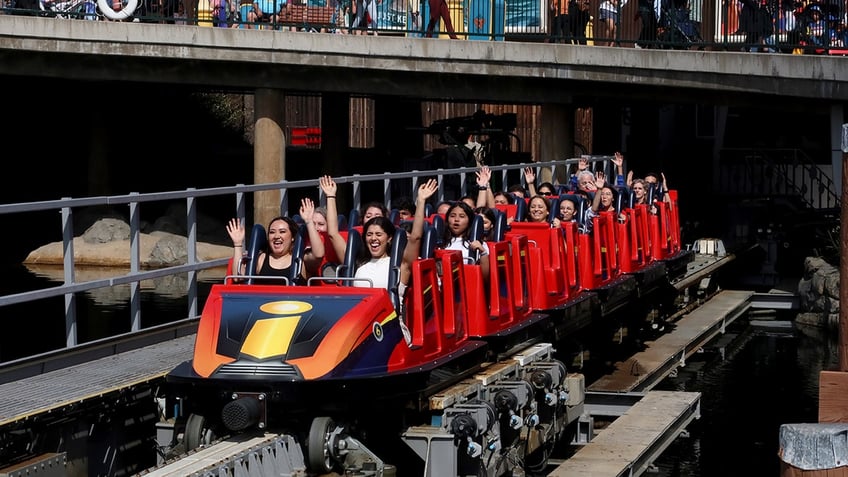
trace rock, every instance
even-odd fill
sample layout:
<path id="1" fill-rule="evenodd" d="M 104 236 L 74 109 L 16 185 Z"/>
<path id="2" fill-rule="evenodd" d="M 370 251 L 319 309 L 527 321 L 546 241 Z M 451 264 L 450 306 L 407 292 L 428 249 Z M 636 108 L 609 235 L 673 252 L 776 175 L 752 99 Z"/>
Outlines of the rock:
<path id="1" fill-rule="evenodd" d="M 817 257 L 806 257 L 804 264 L 804 276 L 799 282 L 797 290 L 800 299 L 801 311 L 796 317 L 796 322 L 810 325 L 835 329 L 839 322 L 839 293 L 840 273 L 838 268 Z"/>
<path id="2" fill-rule="evenodd" d="M 129 267 L 131 262 L 130 252 L 129 227 L 126 223 L 115 219 L 109 218 L 96 222 L 81 236 L 73 239 L 74 260 L 75 266 L 114 267 Z M 187 238 L 164 232 L 155 232 L 151 234 L 139 233 L 139 258 L 141 268 L 160 268 L 187 263 Z M 63 242 L 55 242 L 40 247 L 29 254 L 24 261 L 24 265 L 63 265 Z M 202 261 L 232 257 L 233 247 L 197 242 L 197 260 Z"/>
<path id="3" fill-rule="evenodd" d="M 130 236 L 130 228 L 128 224 L 122 220 L 111 218 L 106 218 L 96 222 L 83 233 L 83 240 L 87 243 L 105 243 L 117 240 L 129 240 Z"/>

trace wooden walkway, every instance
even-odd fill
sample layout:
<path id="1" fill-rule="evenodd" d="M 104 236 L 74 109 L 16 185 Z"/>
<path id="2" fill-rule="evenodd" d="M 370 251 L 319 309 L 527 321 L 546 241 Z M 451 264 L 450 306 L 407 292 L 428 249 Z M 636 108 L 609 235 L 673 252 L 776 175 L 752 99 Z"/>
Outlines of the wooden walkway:
<path id="1" fill-rule="evenodd" d="M 587 444 L 547 476 L 552 477 L 601 477 L 634 476 L 644 473 L 667 447 L 669 436 L 673 440 L 680 429 L 684 429 L 688 423 L 699 416 L 700 393 L 687 392 L 651 391 L 603 430 Z"/>
<path id="2" fill-rule="evenodd" d="M 554 477 L 596 477 L 637 476 L 643 474 L 693 419 L 700 417 L 700 392 L 649 391 L 676 367 L 685 364 L 685 359 L 724 330 L 724 326 L 741 316 L 750 308 L 753 291 L 725 291 L 720 292 L 704 304 L 675 323 L 673 330 L 650 343 L 647 349 L 616 365 L 616 370 L 587 387 L 587 394 L 594 392 L 623 395 L 647 390 L 645 395 L 548 476 Z"/>
<path id="3" fill-rule="evenodd" d="M 685 359 L 697 351 L 718 334 L 722 332 L 725 326 L 746 312 L 750 306 L 750 300 L 753 295 L 753 291 L 741 291 L 723 290 L 704 304 L 674 323 L 674 330 L 649 343 L 647 349 L 634 355 L 622 362 L 616 363 L 615 371 L 601 378 L 587 387 L 587 391 L 608 392 L 625 392 L 644 391 L 650 389 L 669 374 L 676 367 L 685 363 Z"/>

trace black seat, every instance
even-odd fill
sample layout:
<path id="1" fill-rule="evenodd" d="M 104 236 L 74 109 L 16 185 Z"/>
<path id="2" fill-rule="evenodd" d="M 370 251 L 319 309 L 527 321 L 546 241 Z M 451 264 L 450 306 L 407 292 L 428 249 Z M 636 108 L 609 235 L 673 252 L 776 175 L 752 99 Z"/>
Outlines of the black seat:
<path id="1" fill-rule="evenodd" d="M 445 230 L 446 226 L 444 217 L 440 215 L 434 215 L 432 221 L 432 225 L 435 230 L 437 246 L 441 247 L 445 245 L 444 242 Z"/>
<path id="2" fill-rule="evenodd" d="M 515 220 L 521 221 L 525 220 L 527 214 L 528 206 L 526 199 L 516 199 L 515 202 L 516 207 L 516 211 Z"/>
<path id="3" fill-rule="evenodd" d="M 559 208 L 560 198 L 557 196 L 553 196 L 548 199 L 549 203 L 549 214 L 547 220 L 551 224 L 555 218 L 558 218 L 559 214 Z"/>
<path id="4" fill-rule="evenodd" d="M 355 274 L 356 270 L 358 256 L 363 250 L 363 241 L 360 232 L 356 229 L 350 228 L 348 232 L 346 248 L 342 264 L 338 267 L 336 276 L 343 278 L 353 278 Z M 342 283 L 348 286 L 353 286 L 353 281 L 346 281 Z"/>
<path id="5" fill-rule="evenodd" d="M 360 223 L 361 217 L 358 209 L 352 209 L 349 214 L 348 225 L 349 228 L 352 228 L 358 225 L 363 225 L 361 224 Z"/>
<path id="6" fill-rule="evenodd" d="M 496 219 L 493 225 L 493 232 L 492 237 L 494 241 L 504 241 L 505 234 L 508 229 L 508 223 L 507 216 L 505 212 L 494 208 L 496 215 Z"/>
<path id="7" fill-rule="evenodd" d="M 406 232 L 402 228 L 396 227 L 394 236 L 392 240 L 390 255 L 389 275 L 388 280 L 388 290 L 390 298 L 396 310 L 401 310 L 402 297 L 399 288 L 401 275 L 400 271 L 406 246 L 408 241 Z"/>
<path id="8" fill-rule="evenodd" d="M 440 239 L 436 230 L 432 225 L 426 223 L 424 230 L 421 243 L 421 248 L 419 256 L 422 258 L 435 258 L 435 251 L 438 247 L 438 243 Z"/>
<path id="9" fill-rule="evenodd" d="M 267 245 L 267 235 L 266 230 L 262 224 L 256 224 L 252 227 L 247 250 L 247 255 L 242 259 L 246 264 L 244 275 L 254 275 L 258 264 L 259 256 Z M 254 283 L 252 278 L 245 282 L 249 284 Z M 233 274 L 241 274 L 237 271 L 241 268 L 236 268 Z"/>
<path id="10" fill-rule="evenodd" d="M 469 237 L 469 241 L 483 241 L 485 234 L 483 218 L 481 215 L 475 214 L 471 220 Z M 469 250 L 469 256 L 472 263 L 478 263 L 480 258 L 480 254 L 479 250 Z"/>

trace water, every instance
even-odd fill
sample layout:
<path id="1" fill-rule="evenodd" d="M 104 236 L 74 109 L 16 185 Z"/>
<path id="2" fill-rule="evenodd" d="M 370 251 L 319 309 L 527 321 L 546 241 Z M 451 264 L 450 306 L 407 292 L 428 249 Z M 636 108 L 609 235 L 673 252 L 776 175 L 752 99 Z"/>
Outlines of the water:
<path id="1" fill-rule="evenodd" d="M 64 314 L 64 298 L 60 296 L 27 303 L 0 307 L 0 315 L 4 320 L 4 332 L 0 334 L 0 362 L 7 361 L 63 348 L 66 344 Z M 76 294 L 77 336 L 79 344 L 105 338 L 130 331 L 132 319 L 129 301 L 130 285 L 119 285 Z M 146 328 L 188 318 L 187 274 L 177 276 L 170 276 L 141 282 L 141 328 Z M 3 274 L 7 279 L 0 288 L 3 294 L 35 290 L 61 285 L 62 268 L 58 267 L 43 267 L 31 270 L 22 265 L 4 267 Z M 221 282 L 225 272 L 222 268 L 199 273 L 198 282 L 198 315 L 213 283 Z M 127 270 L 113 268 L 89 269 L 77 270 L 76 277 L 79 282 L 125 274 Z"/>
<path id="2" fill-rule="evenodd" d="M 713 346 L 689 360 L 676 377 L 665 379 L 657 389 L 701 392 L 701 417 L 688 426 L 689 436 L 678 438 L 656 463 L 659 477 L 759 477 L 776 477 L 780 475 L 780 461 L 778 454 L 780 425 L 790 423 L 813 423 L 818 421 L 818 374 L 824 369 L 834 369 L 838 362 L 836 337 L 816 328 L 800 327 L 784 330 L 744 326 L 725 335 Z"/>

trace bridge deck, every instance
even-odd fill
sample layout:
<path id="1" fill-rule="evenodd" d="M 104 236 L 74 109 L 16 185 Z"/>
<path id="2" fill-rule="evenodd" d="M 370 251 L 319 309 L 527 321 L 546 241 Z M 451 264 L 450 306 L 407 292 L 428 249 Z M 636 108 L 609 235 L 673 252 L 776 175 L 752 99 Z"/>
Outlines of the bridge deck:
<path id="1" fill-rule="evenodd" d="M 44 413 L 56 412 L 68 407 L 162 377 L 180 363 L 191 358 L 195 334 L 160 343 L 35 376 L 0 384 L 0 426 Z"/>

